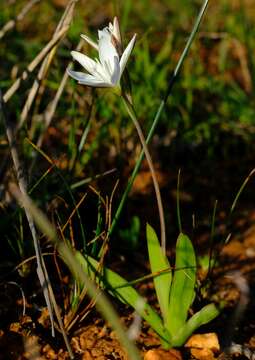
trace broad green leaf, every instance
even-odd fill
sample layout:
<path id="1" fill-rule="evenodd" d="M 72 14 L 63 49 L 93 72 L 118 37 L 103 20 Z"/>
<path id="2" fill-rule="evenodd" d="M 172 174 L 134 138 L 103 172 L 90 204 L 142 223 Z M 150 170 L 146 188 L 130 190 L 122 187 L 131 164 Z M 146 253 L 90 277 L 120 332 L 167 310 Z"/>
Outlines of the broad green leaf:
<path id="1" fill-rule="evenodd" d="M 96 274 L 95 281 L 99 284 L 104 286 L 105 290 L 118 299 L 134 308 L 141 317 L 148 322 L 148 323 L 159 336 L 163 342 L 169 344 L 170 342 L 170 336 L 168 332 L 165 328 L 159 316 L 156 311 L 152 309 L 150 305 L 146 303 L 142 296 L 123 278 L 120 275 L 105 267 L 103 269 L 103 275 Z M 99 266 L 98 262 L 89 256 L 84 257 L 80 252 L 76 252 L 75 256 L 77 260 L 80 264 L 86 273 L 95 276 L 96 270 Z"/>
<path id="2" fill-rule="evenodd" d="M 170 265 L 167 258 L 163 253 L 159 243 L 158 238 L 153 228 L 147 223 L 146 231 L 147 237 L 147 242 L 150 264 L 152 274 L 160 273 L 159 275 L 154 276 L 153 280 L 162 315 L 165 324 L 168 316 L 169 299 L 171 283 L 172 279 L 172 274 L 171 270 Z M 159 273 L 167 269 L 167 272 Z"/>
<path id="3" fill-rule="evenodd" d="M 195 287 L 196 273 L 196 261 L 194 249 L 189 237 L 181 233 L 177 239 L 176 250 L 176 254 L 175 269 L 170 293 L 170 297 L 168 317 L 166 326 L 171 335 L 174 336 L 184 325 L 187 319 L 188 311 L 192 303 L 195 296 L 194 285 Z"/>
<path id="4" fill-rule="evenodd" d="M 191 317 L 185 324 L 176 334 L 173 338 L 172 341 L 172 346 L 182 346 L 193 333 L 196 329 L 205 324 L 206 324 L 211 321 L 219 315 L 220 311 L 214 304 L 209 304 L 204 307 L 198 312 Z"/>

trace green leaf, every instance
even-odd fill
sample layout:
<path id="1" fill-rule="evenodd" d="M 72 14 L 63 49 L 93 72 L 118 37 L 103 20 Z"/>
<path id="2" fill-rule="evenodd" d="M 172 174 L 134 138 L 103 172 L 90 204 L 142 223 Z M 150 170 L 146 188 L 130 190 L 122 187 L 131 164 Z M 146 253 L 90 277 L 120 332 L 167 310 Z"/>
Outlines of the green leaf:
<path id="1" fill-rule="evenodd" d="M 153 228 L 147 223 L 146 229 L 148 250 L 151 270 L 152 274 L 164 271 L 165 270 L 169 270 L 166 272 L 164 272 L 158 275 L 154 276 L 153 280 L 162 315 L 165 324 L 168 316 L 169 299 L 171 283 L 172 279 L 172 274 L 170 265 L 167 258 L 163 253 L 159 243 L 158 238 Z"/>
<path id="2" fill-rule="evenodd" d="M 103 269 L 103 273 L 102 275 L 97 272 L 97 270 L 100 266 L 98 262 L 89 256 L 84 257 L 80 252 L 76 252 L 75 256 L 77 260 L 80 264 L 86 273 L 95 276 L 95 280 L 97 284 L 104 285 L 105 290 L 118 299 L 134 308 L 141 317 L 148 322 L 148 323 L 159 336 L 164 344 L 170 344 L 170 336 L 168 332 L 165 328 L 159 316 L 153 308 L 150 305 L 146 303 L 142 296 L 123 278 L 119 275 L 111 270 L 105 267 Z"/>
<path id="3" fill-rule="evenodd" d="M 167 324 L 166 326 L 171 335 L 174 336 L 184 325 L 187 319 L 189 309 L 192 303 L 195 296 L 194 285 L 195 287 L 196 273 L 196 261 L 194 249 L 189 237 L 181 233 L 177 239 L 176 250 L 176 254 L 175 269 L 171 289 L 168 315 Z"/>
<path id="4" fill-rule="evenodd" d="M 172 342 L 172 346 L 182 346 L 195 330 L 201 326 L 211 321 L 219 315 L 220 311 L 214 304 L 209 304 L 204 307 L 198 312 L 191 317 L 185 324 L 176 334 L 177 335 L 173 337 Z"/>

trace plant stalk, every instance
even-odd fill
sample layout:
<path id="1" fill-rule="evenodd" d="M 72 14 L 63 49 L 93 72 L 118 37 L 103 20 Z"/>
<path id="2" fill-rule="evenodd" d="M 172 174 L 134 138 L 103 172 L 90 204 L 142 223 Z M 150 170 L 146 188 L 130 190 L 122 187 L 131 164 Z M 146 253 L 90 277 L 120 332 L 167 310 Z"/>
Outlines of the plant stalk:
<path id="1" fill-rule="evenodd" d="M 177 79 L 184 61 L 188 53 L 199 27 L 209 2 L 209 0 L 204 0 L 201 8 L 187 42 L 183 51 L 175 68 L 174 72 L 169 81 L 169 84 L 165 95 L 158 108 L 152 124 L 146 139 L 146 144 L 149 143 L 154 133 L 156 127 L 160 118 L 162 112 L 165 106 L 169 96 L 171 95 L 173 87 Z M 124 205 L 132 187 L 133 183 L 140 168 L 142 161 L 144 157 L 144 150 L 143 148 L 134 168 L 125 190 L 123 194 L 113 219 L 111 227 L 109 231 L 110 236 L 114 230 L 119 218 Z"/>
<path id="2" fill-rule="evenodd" d="M 161 195 L 156 175 L 155 170 L 152 159 L 145 140 L 142 130 L 139 123 L 133 106 L 129 101 L 125 95 L 123 95 L 122 98 L 127 111 L 130 117 L 131 118 L 136 129 L 143 148 L 143 151 L 145 155 L 151 174 L 155 191 L 158 208 L 160 224 L 161 236 L 161 245 L 163 253 L 165 254 L 166 250 L 166 235 L 165 224 L 164 213 Z"/>

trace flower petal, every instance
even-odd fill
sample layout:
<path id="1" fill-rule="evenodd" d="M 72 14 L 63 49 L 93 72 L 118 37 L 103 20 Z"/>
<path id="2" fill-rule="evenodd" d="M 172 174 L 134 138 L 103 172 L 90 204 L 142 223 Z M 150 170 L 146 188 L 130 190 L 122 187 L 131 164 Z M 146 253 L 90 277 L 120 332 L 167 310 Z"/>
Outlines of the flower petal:
<path id="1" fill-rule="evenodd" d="M 74 59 L 80 63 L 90 74 L 95 76 L 102 81 L 108 83 L 106 82 L 110 82 L 110 78 L 111 76 L 106 73 L 104 67 L 100 64 L 98 60 L 95 61 L 87 56 L 83 54 L 76 51 L 72 51 L 71 53 Z"/>
<path id="2" fill-rule="evenodd" d="M 83 34 L 79 35 L 89 44 L 97 50 L 98 50 L 98 44 L 91 39 L 87 36 Z"/>
<path id="3" fill-rule="evenodd" d="M 131 53 L 135 43 L 136 37 L 136 33 L 131 40 L 124 51 L 120 60 L 120 78 L 125 68 L 129 57 Z"/>
<path id="4" fill-rule="evenodd" d="M 76 51 L 72 51 L 71 54 L 73 58 L 81 64 L 88 72 L 92 74 L 96 71 L 97 67 L 97 63 L 93 60 L 84 54 L 81 53 Z"/>
<path id="5" fill-rule="evenodd" d="M 68 69 L 67 71 L 69 75 L 80 83 L 80 84 L 95 87 L 111 87 L 112 85 L 111 83 L 105 82 L 98 78 L 89 74 L 81 73 L 83 72 L 78 72 Z"/>
<path id="6" fill-rule="evenodd" d="M 111 70 L 111 74 L 112 73 L 114 69 L 115 59 L 113 58 L 117 57 L 119 59 L 118 53 L 117 53 L 116 49 L 112 43 L 111 39 L 111 35 L 107 28 L 106 28 L 101 31 L 99 31 L 99 58 L 102 65 L 106 63 L 110 66 Z"/>
<path id="7" fill-rule="evenodd" d="M 120 69 L 119 58 L 115 56 L 114 58 L 114 62 L 113 69 L 111 77 L 111 82 L 114 86 L 115 85 L 119 82 L 120 78 Z"/>

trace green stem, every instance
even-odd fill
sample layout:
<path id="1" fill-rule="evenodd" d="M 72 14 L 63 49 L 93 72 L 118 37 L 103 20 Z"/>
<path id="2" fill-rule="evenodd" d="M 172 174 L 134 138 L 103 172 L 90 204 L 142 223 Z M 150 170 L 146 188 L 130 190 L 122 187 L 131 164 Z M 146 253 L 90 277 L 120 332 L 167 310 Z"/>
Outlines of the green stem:
<path id="1" fill-rule="evenodd" d="M 146 144 L 148 144 L 152 137 L 168 98 L 170 95 L 172 90 L 180 71 L 182 65 L 187 55 L 198 29 L 208 4 L 210 0 L 205 0 L 201 8 L 188 40 L 171 78 L 170 77 L 168 88 L 164 97 L 159 106 L 146 140 Z M 119 218 L 124 205 L 131 189 L 144 157 L 144 150 L 142 150 L 134 168 L 125 190 L 123 194 L 115 214 L 112 223 L 111 227 L 109 231 L 110 236 L 114 230 Z"/>
<path id="2" fill-rule="evenodd" d="M 181 170 L 180 168 L 178 172 L 177 189 L 177 195 L 176 199 L 177 207 L 177 217 L 178 223 L 179 233 L 182 233 L 182 225 L 181 221 L 180 204 L 180 182 Z"/>
<path id="3" fill-rule="evenodd" d="M 130 178 L 123 194 L 115 214 L 113 218 L 111 227 L 109 231 L 109 235 L 111 235 L 114 230 L 116 225 L 118 221 L 122 210 L 128 196 L 132 187 L 134 181 L 136 177 L 143 159 L 144 157 L 144 151 L 143 148 L 136 163 Z M 154 133 L 154 131 L 159 120 L 162 111 L 165 104 L 163 100 L 159 107 L 156 115 L 146 140 L 147 145 L 150 141 Z"/>
<path id="4" fill-rule="evenodd" d="M 151 174 L 155 191 L 157 202 L 159 215 L 161 234 L 161 244 L 162 250 L 165 254 L 166 248 L 166 237 L 165 224 L 164 213 L 161 195 L 153 163 L 141 128 L 136 115 L 134 108 L 130 102 L 128 100 L 124 94 L 122 98 L 127 111 L 134 124 L 141 142 L 143 149 Z"/>

